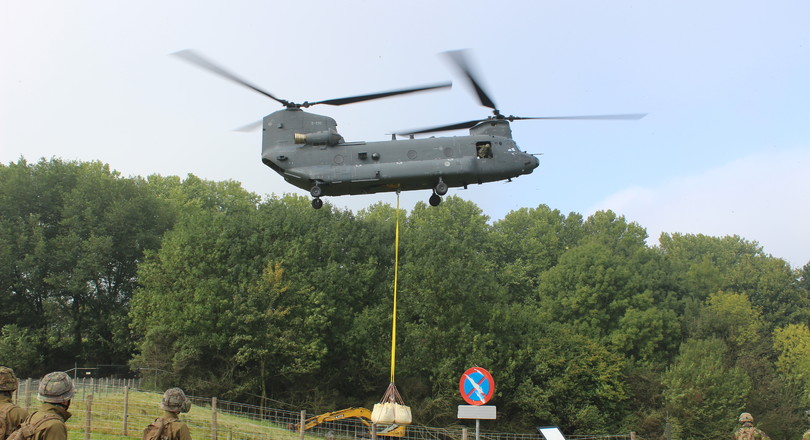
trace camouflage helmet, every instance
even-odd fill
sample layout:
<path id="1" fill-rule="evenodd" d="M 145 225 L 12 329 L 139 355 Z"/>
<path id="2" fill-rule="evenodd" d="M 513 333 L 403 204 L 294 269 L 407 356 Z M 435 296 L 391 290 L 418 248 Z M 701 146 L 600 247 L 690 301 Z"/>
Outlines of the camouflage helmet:
<path id="1" fill-rule="evenodd" d="M 752 415 L 749 413 L 745 412 L 740 415 L 739 420 L 740 423 L 751 422 L 752 424 L 754 420 Z"/>
<path id="2" fill-rule="evenodd" d="M 185 394 L 182 389 L 176 387 L 166 390 L 162 398 L 160 408 L 167 411 L 174 412 L 180 412 L 185 413 L 190 410 L 191 403 Z"/>
<path id="3" fill-rule="evenodd" d="M 37 394 L 37 399 L 43 402 L 54 403 L 62 403 L 60 402 L 71 400 L 75 392 L 74 386 L 70 376 L 63 372 L 52 372 L 44 376 L 39 383 Z"/>
<path id="4" fill-rule="evenodd" d="M 0 366 L 0 391 L 15 391 L 18 387 L 18 380 L 13 371 L 10 367 Z"/>

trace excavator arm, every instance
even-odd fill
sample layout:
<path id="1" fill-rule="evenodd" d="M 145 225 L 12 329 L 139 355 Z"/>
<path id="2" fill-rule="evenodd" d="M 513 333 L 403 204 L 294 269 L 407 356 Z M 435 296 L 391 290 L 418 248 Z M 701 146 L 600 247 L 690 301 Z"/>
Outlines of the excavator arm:
<path id="1" fill-rule="evenodd" d="M 322 423 L 352 418 L 357 418 L 370 430 L 372 426 L 371 417 L 371 411 L 365 408 L 352 408 L 345 409 L 326 413 L 308 418 L 304 422 L 304 431 L 308 430 Z M 398 437 L 405 437 L 405 426 L 395 425 L 389 425 L 384 429 L 377 432 L 377 436 Z M 295 431 L 299 431 L 299 424 L 291 424 L 290 429 Z"/>

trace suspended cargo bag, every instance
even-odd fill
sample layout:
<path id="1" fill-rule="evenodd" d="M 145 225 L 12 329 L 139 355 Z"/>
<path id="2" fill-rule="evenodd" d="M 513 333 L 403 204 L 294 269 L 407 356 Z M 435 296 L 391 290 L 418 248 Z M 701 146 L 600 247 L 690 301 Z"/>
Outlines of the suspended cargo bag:
<path id="1" fill-rule="evenodd" d="M 374 405 L 371 418 L 372 422 L 379 424 L 388 424 L 407 425 L 412 423 L 412 415 L 410 407 L 405 405 L 394 383 L 392 381 L 379 403 Z"/>
<path id="2" fill-rule="evenodd" d="M 379 403 L 375 404 L 372 412 L 371 419 L 373 423 L 378 424 L 391 424 L 395 423 L 395 411 L 392 403 L 388 402 L 383 403 Z"/>
<path id="3" fill-rule="evenodd" d="M 394 423 L 401 425 L 408 425 L 412 423 L 412 416 L 410 407 L 405 405 L 395 404 L 394 413 Z"/>

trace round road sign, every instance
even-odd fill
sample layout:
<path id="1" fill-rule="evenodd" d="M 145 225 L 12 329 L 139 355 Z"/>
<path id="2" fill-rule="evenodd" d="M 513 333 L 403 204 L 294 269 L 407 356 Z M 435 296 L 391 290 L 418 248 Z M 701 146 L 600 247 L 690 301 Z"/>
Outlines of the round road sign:
<path id="1" fill-rule="evenodd" d="M 473 367 L 464 372 L 460 379 L 459 390 L 464 400 L 471 405 L 484 405 L 491 399 L 494 394 L 495 388 L 495 383 L 490 373 L 485 369 L 477 367 Z"/>

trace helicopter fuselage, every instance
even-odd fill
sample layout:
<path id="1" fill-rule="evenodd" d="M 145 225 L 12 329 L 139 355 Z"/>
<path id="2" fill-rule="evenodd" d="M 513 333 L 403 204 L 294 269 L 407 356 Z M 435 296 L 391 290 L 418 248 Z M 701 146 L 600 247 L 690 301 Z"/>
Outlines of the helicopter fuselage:
<path id="1" fill-rule="evenodd" d="M 540 164 L 537 158 L 520 150 L 512 138 L 508 121 L 495 119 L 482 122 L 471 129 L 469 136 L 437 137 L 370 142 L 347 142 L 337 133 L 335 120 L 329 117 L 308 113 L 295 108 L 274 112 L 263 119 L 263 142 L 262 161 L 293 185 L 309 191 L 318 186 L 318 195 L 333 196 L 398 191 L 436 189 L 439 181 L 451 188 L 509 179 L 530 173 Z"/>

